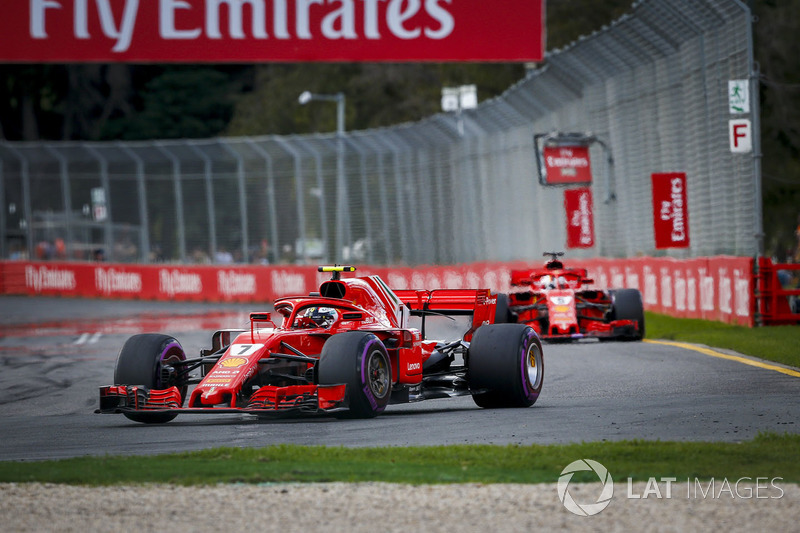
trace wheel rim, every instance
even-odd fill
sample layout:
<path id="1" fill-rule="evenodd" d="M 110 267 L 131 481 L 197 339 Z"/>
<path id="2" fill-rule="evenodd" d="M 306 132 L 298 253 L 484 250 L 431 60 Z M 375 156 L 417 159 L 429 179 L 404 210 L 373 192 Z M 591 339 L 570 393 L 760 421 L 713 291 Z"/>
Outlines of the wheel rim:
<path id="1" fill-rule="evenodd" d="M 388 393 L 390 380 L 388 365 L 381 352 L 376 350 L 372 352 L 369 357 L 367 378 L 369 388 L 376 397 L 382 398 Z"/>
<path id="2" fill-rule="evenodd" d="M 183 359 L 177 354 L 173 353 L 163 355 L 159 362 L 158 366 L 156 370 L 156 388 L 162 389 L 175 384 L 171 384 L 166 382 L 162 373 L 162 368 L 165 366 L 170 366 L 174 363 L 179 362 Z"/>
<path id="3" fill-rule="evenodd" d="M 538 387 L 541 374 L 541 352 L 538 346 L 535 342 L 531 342 L 526 350 L 525 363 L 525 368 L 529 386 L 532 390 Z"/>

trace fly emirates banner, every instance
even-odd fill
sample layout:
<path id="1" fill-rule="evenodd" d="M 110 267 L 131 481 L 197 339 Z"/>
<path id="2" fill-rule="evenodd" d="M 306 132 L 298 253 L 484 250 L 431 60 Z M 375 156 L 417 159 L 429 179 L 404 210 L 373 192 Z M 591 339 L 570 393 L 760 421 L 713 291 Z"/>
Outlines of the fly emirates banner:
<path id="1" fill-rule="evenodd" d="M 0 62 L 181 62 L 196 63 L 200 62 L 403 61 L 488 61 L 525 62 L 542 60 L 544 51 L 543 0 L 504 0 L 500 3 L 483 0 L 7 0 L 0 24 Z"/>

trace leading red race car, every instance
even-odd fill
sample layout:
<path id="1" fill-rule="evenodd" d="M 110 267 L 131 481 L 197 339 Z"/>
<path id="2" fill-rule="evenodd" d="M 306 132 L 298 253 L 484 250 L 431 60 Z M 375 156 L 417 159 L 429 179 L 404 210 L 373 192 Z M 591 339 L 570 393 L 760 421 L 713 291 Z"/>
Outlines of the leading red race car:
<path id="1" fill-rule="evenodd" d="M 515 322 L 529 325 L 544 339 L 552 342 L 592 337 L 603 339 L 640 340 L 645 336 L 645 323 L 644 310 L 640 291 L 633 289 L 602 290 L 589 288 L 594 280 L 588 278 L 586 268 L 566 268 L 559 259 L 564 252 L 545 252 L 551 258 L 542 269 L 511 270 L 511 285 L 518 289 L 508 294 L 498 294 L 496 322 Z"/>
<path id="2" fill-rule="evenodd" d="M 100 387 L 100 413 L 121 413 L 133 421 L 163 424 L 181 413 L 246 413 L 261 415 L 290 412 L 335 413 L 364 418 L 377 416 L 389 404 L 470 394 L 480 407 L 528 407 L 537 400 L 543 384 L 543 354 L 540 340 L 533 329 L 523 324 L 492 324 L 497 302 L 486 289 L 391 290 L 377 275 L 342 279 L 340 273 L 355 271 L 353 267 L 320 267 L 319 271 L 334 273 L 312 295 L 277 299 L 273 304 L 278 321 L 268 312 L 251 313 L 249 330 L 220 330 L 212 335 L 212 349 L 202 350 L 199 357 L 189 359 L 178 341 L 170 336 L 157 334 L 134 335 L 123 345 L 117 360 L 113 385 Z M 462 336 L 449 341 L 426 339 L 426 320 L 439 316 L 464 317 L 470 322 Z M 421 329 L 410 327 L 411 316 L 420 316 Z"/>

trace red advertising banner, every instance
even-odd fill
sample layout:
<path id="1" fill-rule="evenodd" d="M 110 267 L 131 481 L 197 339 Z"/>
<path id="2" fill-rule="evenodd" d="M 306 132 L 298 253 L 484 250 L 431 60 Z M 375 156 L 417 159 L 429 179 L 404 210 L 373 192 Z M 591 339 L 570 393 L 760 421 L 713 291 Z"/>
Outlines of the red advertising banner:
<path id="1" fill-rule="evenodd" d="M 168 62 L 363 61 L 541 61 L 544 52 L 543 0 L 505 0 L 500 10 L 495 3 L 482 0 L 9 0 L 0 23 L 0 62 Z"/>
<path id="2" fill-rule="evenodd" d="M 653 173 L 652 178 L 652 191 L 654 222 L 655 245 L 657 249 L 670 248 L 688 248 L 690 243 L 686 177 L 686 173 Z"/>
<path id="3" fill-rule="evenodd" d="M 316 290 L 331 275 L 317 272 L 316 267 L 291 265 L 261 266 L 235 265 L 223 266 L 137 265 L 28 261 L 0 261 L 0 294 L 14 295 L 153 300 L 168 301 L 243 302 L 253 304 L 253 310 L 267 310 L 274 299 L 285 296 L 304 295 Z M 594 259 L 565 261 L 570 267 L 587 268 L 597 288 L 633 288 L 641 291 L 645 309 L 678 317 L 706 319 L 753 326 L 755 309 L 753 259 L 745 257 L 718 256 L 714 257 L 686 259 L 639 257 L 622 259 Z M 542 266 L 540 262 L 511 262 L 440 266 L 358 267 L 357 275 L 380 275 L 392 289 L 433 288 L 487 288 L 499 292 L 510 291 L 511 270 Z"/>
<path id="4" fill-rule="evenodd" d="M 557 184 L 592 183 L 592 178 L 588 146 L 545 146 L 542 153 L 546 172 L 546 179 L 548 184 Z"/>
<path id="5" fill-rule="evenodd" d="M 590 248 L 594 246 L 593 209 L 591 188 L 580 188 L 578 189 L 568 189 L 564 191 L 564 204 L 566 212 L 567 230 L 567 248 Z"/>
<path id="6" fill-rule="evenodd" d="M 613 288 L 633 288 L 641 291 L 645 310 L 683 318 L 697 318 L 753 326 L 755 308 L 753 258 L 725 256 L 685 259 L 641 257 L 622 259 L 600 259 L 571 261 L 570 266 L 586 267 L 598 287 Z"/>

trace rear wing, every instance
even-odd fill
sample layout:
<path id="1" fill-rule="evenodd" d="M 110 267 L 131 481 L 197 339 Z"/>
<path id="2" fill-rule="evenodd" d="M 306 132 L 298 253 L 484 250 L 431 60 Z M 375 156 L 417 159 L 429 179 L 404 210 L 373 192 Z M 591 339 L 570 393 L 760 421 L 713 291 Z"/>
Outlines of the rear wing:
<path id="1" fill-rule="evenodd" d="M 472 316 L 472 323 L 470 328 L 464 335 L 464 340 L 469 341 L 474 331 L 482 325 L 494 323 L 497 298 L 487 289 L 443 289 L 425 290 L 406 289 L 392 291 L 409 310 L 412 316 L 422 316 L 422 333 L 424 338 L 425 317 L 431 315 L 466 316 Z"/>
<path id="2" fill-rule="evenodd" d="M 527 270 L 511 270 L 510 274 L 511 276 L 511 280 L 510 282 L 512 286 L 528 286 L 532 284 L 532 278 L 537 277 L 537 271 Z"/>

